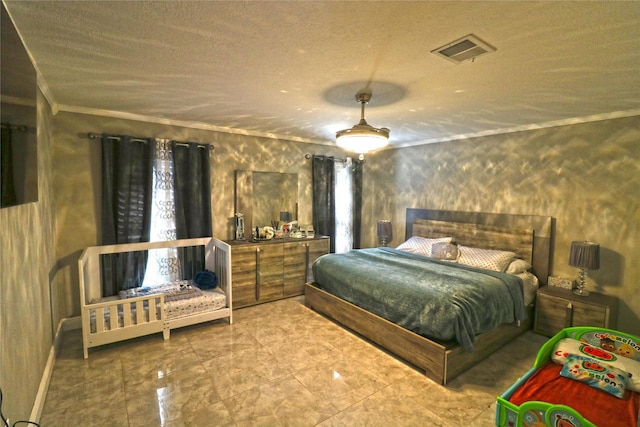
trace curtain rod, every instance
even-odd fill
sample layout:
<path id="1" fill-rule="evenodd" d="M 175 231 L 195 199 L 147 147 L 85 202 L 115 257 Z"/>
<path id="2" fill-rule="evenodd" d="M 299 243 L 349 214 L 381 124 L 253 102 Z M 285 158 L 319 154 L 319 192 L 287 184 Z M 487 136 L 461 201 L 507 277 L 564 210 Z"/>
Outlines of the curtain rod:
<path id="1" fill-rule="evenodd" d="M 357 160 L 359 159 L 349 158 L 340 158 L 334 157 L 334 161 L 337 162 L 347 163 L 348 162 L 351 160 L 352 161 Z M 305 155 L 305 159 L 310 159 L 314 156 L 313 155 L 308 153 L 306 154 Z M 362 163 L 366 163 L 366 160 L 364 159 L 363 158 Z M 330 156 L 324 156 L 324 155 L 321 157 L 332 157 Z"/>
<path id="2" fill-rule="evenodd" d="M 212 151 L 216 148 L 212 145 L 208 144 L 203 144 L 192 142 L 180 142 L 176 141 L 177 145 L 188 146 L 194 144 L 199 148 L 203 148 L 203 149 L 207 148 Z M 88 133 L 87 136 L 91 139 L 101 139 L 103 134 L 92 133 Z M 149 140 L 142 138 L 132 138 L 131 140 L 134 142 L 146 142 Z M 109 134 L 108 139 L 120 140 L 121 138 L 118 136 L 110 136 Z"/>
<path id="3" fill-rule="evenodd" d="M 28 127 L 25 125 L 12 125 L 8 123 L 2 123 L 1 126 L 1 128 L 13 130 L 16 130 L 22 132 L 26 132 L 28 131 Z"/>

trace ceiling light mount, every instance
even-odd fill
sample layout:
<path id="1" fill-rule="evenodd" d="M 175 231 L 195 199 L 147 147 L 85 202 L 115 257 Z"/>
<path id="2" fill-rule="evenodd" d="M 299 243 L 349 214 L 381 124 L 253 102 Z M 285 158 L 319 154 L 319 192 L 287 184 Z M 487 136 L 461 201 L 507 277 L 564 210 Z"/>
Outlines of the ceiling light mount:
<path id="1" fill-rule="evenodd" d="M 381 148 L 388 144 L 390 130 L 387 128 L 376 128 L 371 126 L 366 122 L 365 115 L 365 105 L 372 99 L 372 92 L 369 90 L 360 90 L 355 97 L 356 101 L 361 104 L 361 118 L 358 124 L 349 129 L 340 130 L 336 134 L 336 142 L 339 147 L 361 154 Z"/>
<path id="2" fill-rule="evenodd" d="M 363 104 L 367 103 L 371 100 L 372 94 L 370 91 L 359 91 L 355 96 L 356 101 L 359 103 Z"/>

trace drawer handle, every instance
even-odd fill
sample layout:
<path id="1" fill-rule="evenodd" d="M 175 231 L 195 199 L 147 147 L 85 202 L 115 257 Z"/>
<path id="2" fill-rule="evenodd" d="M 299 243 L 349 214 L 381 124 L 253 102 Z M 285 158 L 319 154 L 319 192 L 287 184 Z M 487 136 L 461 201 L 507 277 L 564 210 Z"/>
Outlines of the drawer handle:
<path id="1" fill-rule="evenodd" d="M 309 277 L 309 271 L 310 251 L 310 246 L 307 242 L 305 245 L 306 249 L 305 268 L 305 282 L 308 281 Z"/>
<path id="2" fill-rule="evenodd" d="M 260 269 L 260 254 L 261 256 L 260 248 L 256 248 L 256 290 L 255 295 L 256 301 L 260 299 L 260 278 L 261 274 Z"/>
<path id="3" fill-rule="evenodd" d="M 568 303 L 565 312 L 565 327 L 570 327 L 572 323 L 572 313 L 573 307 L 572 303 Z"/>

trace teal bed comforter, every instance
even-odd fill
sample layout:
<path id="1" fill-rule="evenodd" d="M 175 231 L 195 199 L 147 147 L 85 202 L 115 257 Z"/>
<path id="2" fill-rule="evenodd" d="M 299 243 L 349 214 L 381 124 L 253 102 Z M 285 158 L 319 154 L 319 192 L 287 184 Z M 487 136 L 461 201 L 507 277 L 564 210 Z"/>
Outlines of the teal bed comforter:
<path id="1" fill-rule="evenodd" d="M 516 276 L 439 260 L 390 248 L 371 248 L 354 250 L 341 254 L 328 254 L 317 259 L 313 265 L 314 282 L 322 289 L 405 328 L 429 338 L 440 340 L 456 340 L 466 351 L 472 351 L 476 335 L 493 330 L 501 324 L 525 320 L 527 316 L 525 306 L 521 279 Z"/>

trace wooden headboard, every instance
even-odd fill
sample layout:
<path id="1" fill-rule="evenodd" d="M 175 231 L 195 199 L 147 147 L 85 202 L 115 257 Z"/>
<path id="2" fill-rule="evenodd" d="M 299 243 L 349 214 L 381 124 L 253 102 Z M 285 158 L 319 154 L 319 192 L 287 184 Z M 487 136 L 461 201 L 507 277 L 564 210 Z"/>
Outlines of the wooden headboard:
<path id="1" fill-rule="evenodd" d="M 533 229 L 493 226 L 478 224 L 438 221 L 421 219 L 416 219 L 413 224 L 413 235 L 434 238 L 451 236 L 453 242 L 465 246 L 516 252 L 516 256 L 532 264 L 533 244 Z"/>
<path id="2" fill-rule="evenodd" d="M 542 284 L 546 284 L 551 268 L 553 234 L 555 223 L 554 218 L 545 216 L 520 215 L 451 211 L 420 209 L 408 208 L 406 212 L 406 221 L 405 240 L 414 235 L 429 237 L 442 237 L 451 236 L 455 242 L 461 245 L 482 248 L 514 251 L 518 257 L 532 263 L 532 271 L 538 278 Z"/>

